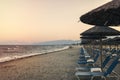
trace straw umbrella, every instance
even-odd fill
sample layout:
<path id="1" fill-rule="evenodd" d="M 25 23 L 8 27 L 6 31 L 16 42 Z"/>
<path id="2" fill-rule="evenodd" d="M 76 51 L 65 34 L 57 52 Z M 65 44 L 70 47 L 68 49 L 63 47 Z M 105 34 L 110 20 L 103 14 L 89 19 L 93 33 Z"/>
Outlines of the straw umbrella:
<path id="1" fill-rule="evenodd" d="M 118 50 L 118 46 L 120 43 L 120 37 L 116 37 L 112 39 L 114 40 L 113 41 L 116 46 L 117 51 Z"/>
<path id="2" fill-rule="evenodd" d="M 92 43 L 92 41 L 99 40 L 99 39 L 108 38 L 104 36 L 100 36 L 96 35 L 98 36 L 83 36 L 79 38 L 81 38 L 83 43 L 87 42 L 85 43 L 88 44 Z"/>
<path id="3" fill-rule="evenodd" d="M 113 40 L 111 38 L 107 38 L 109 39 L 103 40 L 103 44 L 108 45 L 109 45 L 110 51 L 111 49 L 111 45 L 113 45 Z"/>
<path id="4" fill-rule="evenodd" d="M 79 38 L 86 40 L 89 40 L 89 43 L 86 44 L 90 44 L 91 49 L 90 53 L 91 51 L 91 54 L 93 53 L 92 48 L 92 43 L 93 41 L 105 38 L 108 38 L 104 36 L 83 36 Z M 91 41 L 91 42 L 90 43 L 90 41 Z M 94 46 L 93 47 L 94 49 Z M 94 55 L 92 55 L 92 56 L 93 56 Z"/>
<path id="5" fill-rule="evenodd" d="M 80 34 L 80 35 L 87 36 L 109 36 L 120 35 L 120 32 L 114 29 L 107 26 L 97 26 L 93 27 Z"/>
<path id="6" fill-rule="evenodd" d="M 120 43 L 120 37 L 117 37 L 113 38 L 109 38 L 105 40 L 103 40 L 103 43 L 110 46 L 110 51 L 111 49 L 111 45 L 115 45 L 117 51 L 118 49 L 118 47 Z"/>
<path id="7" fill-rule="evenodd" d="M 85 14 L 80 17 L 80 20 L 84 23 L 92 25 L 107 26 L 116 26 L 120 25 L 120 0 L 114 0 L 112 1 L 107 3 L 97 8 L 92 10 L 89 12 Z"/>
<path id="8" fill-rule="evenodd" d="M 106 38 L 105 36 L 104 36 L 83 36 L 79 38 L 86 39 L 97 40 L 97 39 Z"/>
<path id="9" fill-rule="evenodd" d="M 87 30 L 80 34 L 80 35 L 87 36 L 109 36 L 120 35 L 120 32 L 116 30 L 106 26 L 96 26 L 94 27 L 93 27 Z M 100 39 L 100 46 L 101 60 L 101 66 L 102 64 L 102 39 Z"/>
<path id="10" fill-rule="evenodd" d="M 85 39 L 81 39 L 81 45 L 84 45 L 90 43 L 90 40 Z"/>

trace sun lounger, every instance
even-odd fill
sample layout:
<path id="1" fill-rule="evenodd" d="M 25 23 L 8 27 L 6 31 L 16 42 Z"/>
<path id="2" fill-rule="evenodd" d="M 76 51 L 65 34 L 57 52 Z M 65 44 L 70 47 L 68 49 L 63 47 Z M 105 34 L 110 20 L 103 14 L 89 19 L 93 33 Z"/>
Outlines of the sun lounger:
<path id="1" fill-rule="evenodd" d="M 102 72 L 95 72 L 97 71 L 90 72 L 92 71 L 86 72 L 82 72 L 78 71 L 74 74 L 77 76 L 78 80 L 80 80 L 82 78 L 87 78 L 90 77 L 91 80 L 95 78 L 93 77 L 98 77 L 98 76 L 105 79 L 110 73 L 111 75 L 111 73 L 116 66 L 119 62 L 119 57 L 116 57 L 112 63 L 111 64 L 106 71 Z M 87 76 L 88 76 L 88 77 L 87 77 Z"/>
<path id="2" fill-rule="evenodd" d="M 85 71 L 91 71 L 89 70 L 93 71 L 95 70 L 95 71 L 99 70 L 97 71 L 101 71 L 101 69 L 102 68 L 104 68 L 110 60 L 111 59 L 111 55 L 110 55 L 108 56 L 107 56 L 103 62 L 101 68 L 96 66 L 92 67 L 91 66 L 81 67 L 76 68 L 76 70 Z"/>
<path id="3" fill-rule="evenodd" d="M 90 59 L 82 60 L 78 60 L 78 64 L 88 64 L 86 63 L 90 64 L 95 63 L 97 60 L 100 54 L 101 53 L 97 52 L 94 58 L 95 59 Z"/>

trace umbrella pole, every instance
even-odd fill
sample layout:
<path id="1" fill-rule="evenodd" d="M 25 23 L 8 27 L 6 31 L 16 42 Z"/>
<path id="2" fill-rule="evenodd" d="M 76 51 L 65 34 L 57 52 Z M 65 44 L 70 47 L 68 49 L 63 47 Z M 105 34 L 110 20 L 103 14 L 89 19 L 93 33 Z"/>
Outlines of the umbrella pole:
<path id="1" fill-rule="evenodd" d="M 94 57 L 94 51 L 95 45 L 94 44 L 95 40 L 93 40 L 92 52 L 92 57 Z"/>
<path id="2" fill-rule="evenodd" d="M 90 54 L 93 58 L 93 51 L 92 48 L 93 50 L 92 45 L 92 41 L 91 39 L 90 48 Z"/>
<path id="3" fill-rule="evenodd" d="M 116 50 L 118 50 L 118 44 L 116 44 Z"/>
<path id="4" fill-rule="evenodd" d="M 109 46 L 111 52 L 111 43 Z"/>
<path id="5" fill-rule="evenodd" d="M 101 69 L 103 72 L 102 64 L 103 60 L 102 59 L 102 39 L 100 39 L 100 53 L 101 65 Z"/>
<path id="6" fill-rule="evenodd" d="M 92 57 L 94 57 L 94 44 L 92 43 L 93 44 L 92 47 Z M 93 40 L 93 42 L 94 42 L 94 41 Z"/>

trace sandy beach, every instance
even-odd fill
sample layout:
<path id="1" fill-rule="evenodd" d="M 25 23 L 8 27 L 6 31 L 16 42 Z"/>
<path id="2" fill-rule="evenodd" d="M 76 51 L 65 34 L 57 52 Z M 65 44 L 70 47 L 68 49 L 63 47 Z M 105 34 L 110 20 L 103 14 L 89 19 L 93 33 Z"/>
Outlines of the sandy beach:
<path id="1" fill-rule="evenodd" d="M 76 78 L 74 74 L 75 74 L 75 67 L 78 66 L 77 63 L 78 58 L 79 54 L 79 48 L 75 47 L 76 48 L 71 48 L 63 51 L 55 52 L 43 55 L 36 56 L 23 59 L 18 59 L 20 60 L 13 61 L 2 63 L 0 65 L 0 80 L 75 80 Z"/>

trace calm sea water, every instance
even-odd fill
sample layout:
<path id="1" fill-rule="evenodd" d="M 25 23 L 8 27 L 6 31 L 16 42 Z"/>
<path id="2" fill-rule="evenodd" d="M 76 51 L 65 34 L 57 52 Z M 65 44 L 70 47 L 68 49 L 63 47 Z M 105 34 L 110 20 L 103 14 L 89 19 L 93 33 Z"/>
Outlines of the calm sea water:
<path id="1" fill-rule="evenodd" d="M 68 46 L 59 45 L 55 46 L 57 45 L 50 46 L 46 46 L 36 45 L 0 45 L 0 62 L 3 62 L 13 60 L 20 58 L 25 58 L 26 57 L 38 55 L 52 52 L 57 51 L 63 50 L 69 48 Z"/>

